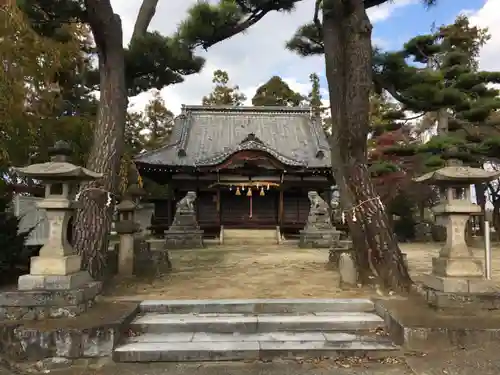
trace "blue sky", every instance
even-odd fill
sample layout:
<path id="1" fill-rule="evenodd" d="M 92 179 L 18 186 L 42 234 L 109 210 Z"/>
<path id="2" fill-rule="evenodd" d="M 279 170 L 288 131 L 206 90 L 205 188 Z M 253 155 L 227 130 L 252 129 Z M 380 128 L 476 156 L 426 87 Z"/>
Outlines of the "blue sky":
<path id="1" fill-rule="evenodd" d="M 427 8 L 419 2 L 395 9 L 391 17 L 384 21 L 375 24 L 373 35 L 375 40 L 379 40 L 383 41 L 383 47 L 391 49 L 397 49 L 414 36 L 425 33 L 430 31 L 433 23 L 439 26 L 444 24 L 448 24 L 453 22 L 456 16 L 465 10 L 476 11 L 484 5 L 485 0 L 439 0 L 438 5 Z"/>
<path id="2" fill-rule="evenodd" d="M 185 77 L 185 82 L 164 88 L 161 93 L 169 109 L 178 115 L 182 104 L 201 104 L 201 98 L 213 90 L 212 75 L 215 70 L 221 69 L 229 73 L 230 85 L 238 85 L 241 91 L 247 95 L 249 103 L 257 88 L 274 75 L 280 75 L 293 90 L 306 94 L 310 89 L 309 74 L 313 72 L 320 76 L 323 89 L 327 89 L 324 74 L 324 57 L 302 58 L 284 48 L 286 42 L 300 26 L 312 19 L 315 0 L 304 0 L 299 2 L 295 11 L 290 14 L 281 14 L 273 12 L 244 33 L 216 45 L 201 55 L 206 58 L 205 68 L 199 73 Z M 417 35 L 430 32 L 433 23 L 438 26 L 452 23 L 457 15 L 465 11 L 472 17 L 473 23 L 490 29 L 494 37 L 483 50 L 480 57 L 480 65 L 483 69 L 500 71 L 500 21 L 500 0 L 439 0 L 436 6 L 429 8 L 423 6 L 421 0 L 394 0 L 368 10 L 374 27 L 373 35 L 374 43 L 386 49 L 393 50 L 399 49 L 408 40 Z M 187 8 L 198 0 L 163 0 L 159 2 L 157 11 L 150 28 L 167 35 L 175 31 L 178 24 L 186 16 Z M 124 43 L 128 43 L 141 1 L 111 0 L 114 8 L 122 18 L 124 29 Z M 141 110 L 152 95 L 146 93 L 130 100 L 133 111 Z"/>
<path id="3" fill-rule="evenodd" d="M 430 7 L 423 6 L 421 2 L 417 1 L 394 9 L 388 18 L 380 21 L 374 22 L 373 37 L 374 44 L 386 50 L 398 50 L 412 37 L 430 32 L 433 24 L 437 26 L 453 23 L 458 14 L 464 13 L 464 11 L 474 13 L 483 7 L 485 0 L 440 0 L 437 5 Z M 322 88 L 327 86 L 324 75 L 320 75 Z"/>

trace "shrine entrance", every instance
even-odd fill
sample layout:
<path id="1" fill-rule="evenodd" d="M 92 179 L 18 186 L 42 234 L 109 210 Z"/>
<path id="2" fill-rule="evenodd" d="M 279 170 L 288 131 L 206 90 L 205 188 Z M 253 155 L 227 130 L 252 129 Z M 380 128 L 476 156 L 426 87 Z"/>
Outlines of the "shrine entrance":
<path id="1" fill-rule="evenodd" d="M 221 224 L 228 228 L 275 228 L 278 224 L 279 191 L 275 189 L 270 189 L 266 190 L 266 187 L 254 189 L 239 187 L 235 187 L 230 190 L 223 189 L 220 194 L 221 204 Z"/>

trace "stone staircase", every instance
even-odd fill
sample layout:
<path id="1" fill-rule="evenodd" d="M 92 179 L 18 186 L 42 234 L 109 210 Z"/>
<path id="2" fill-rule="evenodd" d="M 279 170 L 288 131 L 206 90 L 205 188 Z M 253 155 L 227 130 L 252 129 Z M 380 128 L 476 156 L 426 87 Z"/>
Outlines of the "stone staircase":
<path id="1" fill-rule="evenodd" d="M 140 313 L 131 324 L 128 338 L 114 349 L 113 357 L 116 362 L 157 362 L 271 360 L 275 358 L 317 358 L 322 357 L 337 358 L 347 356 L 366 356 L 374 358 L 400 355 L 399 349 L 383 332 L 384 322 L 374 311 L 373 301 L 365 299 L 332 299 L 328 300 L 218 300 L 176 301 L 144 301 L 140 307 Z"/>
<path id="2" fill-rule="evenodd" d="M 277 244 L 278 242 L 277 232 L 276 229 L 229 229 L 223 228 L 223 245 L 243 245 L 254 244 L 258 245 L 273 244 Z"/>

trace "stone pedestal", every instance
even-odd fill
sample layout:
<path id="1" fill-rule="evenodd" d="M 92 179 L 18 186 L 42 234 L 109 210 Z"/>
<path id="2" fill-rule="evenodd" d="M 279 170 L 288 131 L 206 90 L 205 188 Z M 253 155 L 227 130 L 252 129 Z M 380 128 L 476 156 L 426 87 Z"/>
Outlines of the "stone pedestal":
<path id="1" fill-rule="evenodd" d="M 299 247 L 304 248 L 330 248 L 335 247 L 337 242 L 340 238 L 340 232 L 333 228 L 329 230 L 323 230 L 305 229 L 300 231 Z"/>
<path id="2" fill-rule="evenodd" d="M 174 230 L 168 230 L 165 234 L 165 242 L 167 249 L 180 249 L 203 248 L 204 246 L 203 239 L 203 235 L 204 231 L 202 230 L 176 231 Z"/>
<path id="3" fill-rule="evenodd" d="M 174 219 L 171 226 L 165 233 L 165 243 L 167 249 L 178 249 L 201 248 L 203 247 L 203 230 L 200 229 L 196 219 L 196 213 L 193 205 L 196 195 L 194 192 L 188 192 L 186 196 L 182 200 L 178 202 Z"/>

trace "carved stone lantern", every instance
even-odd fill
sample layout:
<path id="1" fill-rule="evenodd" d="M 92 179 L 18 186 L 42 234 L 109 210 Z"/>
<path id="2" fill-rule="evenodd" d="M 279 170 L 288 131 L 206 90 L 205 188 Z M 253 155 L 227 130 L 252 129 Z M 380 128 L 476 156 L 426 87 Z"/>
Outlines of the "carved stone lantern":
<path id="1" fill-rule="evenodd" d="M 78 184 L 82 182 L 101 178 L 102 174 L 94 172 L 82 167 L 74 165 L 67 160 L 72 150 L 66 142 L 59 141 L 49 150 L 50 162 L 35 164 L 22 168 L 16 168 L 15 171 L 20 175 L 41 181 L 45 186 L 45 198 L 37 206 L 46 211 L 49 227 L 49 236 L 46 242 L 39 252 L 39 256 L 31 258 L 30 269 L 30 274 L 21 276 L 18 285 L 19 290 L 48 289 L 73 289 L 91 281 L 90 275 L 85 271 L 81 271 L 81 256 L 76 254 L 67 237 L 70 219 L 79 203 L 72 198 Z"/>
<path id="2" fill-rule="evenodd" d="M 151 219 L 154 212 L 154 204 L 148 203 L 142 203 L 140 200 L 147 194 L 143 187 L 137 184 L 133 184 L 128 188 L 127 193 L 131 200 L 136 203 L 136 208 L 134 211 L 134 220 L 139 224 L 140 228 L 138 232 L 140 236 L 144 237 L 148 234 L 148 230 L 151 224 Z"/>
<path id="3" fill-rule="evenodd" d="M 119 234 L 119 239 L 118 270 L 119 274 L 131 276 L 133 274 L 134 254 L 134 245 L 135 235 L 140 229 L 140 225 L 135 220 L 135 211 L 137 208 L 137 204 L 135 203 L 131 189 L 129 189 L 121 201 L 116 207 L 119 217 L 115 227 L 116 232 Z"/>
<path id="4" fill-rule="evenodd" d="M 472 184 L 487 182 L 498 177 L 500 173 L 487 171 L 482 169 L 464 166 L 460 161 L 450 159 L 445 167 L 416 178 L 415 181 L 439 186 L 441 201 L 432 210 L 441 223 L 445 226 L 447 235 L 446 242 L 440 252 L 438 257 L 433 258 L 432 267 L 432 274 L 423 278 L 425 285 L 431 289 L 447 293 L 469 293 L 482 292 L 485 286 L 483 275 L 484 271 L 482 260 L 476 257 L 466 243 L 465 232 L 467 222 L 472 214 L 481 212 L 481 207 L 471 201 L 471 193 L 470 188 Z"/>

